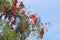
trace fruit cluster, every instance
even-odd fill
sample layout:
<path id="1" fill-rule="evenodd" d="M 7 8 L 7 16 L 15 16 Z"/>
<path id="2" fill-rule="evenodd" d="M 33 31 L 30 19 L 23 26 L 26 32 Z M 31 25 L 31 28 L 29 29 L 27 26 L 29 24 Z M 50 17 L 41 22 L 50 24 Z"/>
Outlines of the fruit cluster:
<path id="1" fill-rule="evenodd" d="M 31 31 L 35 30 L 34 28 L 36 27 L 36 28 L 39 28 L 39 33 L 41 38 L 43 38 L 43 35 L 44 35 L 44 27 L 43 26 L 40 28 L 40 24 L 42 23 L 40 21 L 36 14 L 30 14 L 30 15 L 28 15 L 26 13 L 25 7 L 22 1 L 20 3 L 19 7 L 17 7 L 17 3 L 18 3 L 17 0 L 11 0 L 11 2 L 6 0 L 4 2 L 2 2 L 3 4 L 1 4 L 2 6 L 0 6 L 1 7 L 1 10 L 0 10 L 0 20 L 4 22 L 5 21 L 6 23 L 3 29 L 3 36 L 0 36 L 1 40 L 3 39 L 3 40 L 19 40 L 17 38 L 17 36 L 19 32 L 21 35 L 19 37 L 20 37 L 20 40 L 25 40 L 26 37 L 28 37 L 29 34 L 30 34 Z M 38 29 L 35 29 L 38 30 Z M 4 3 L 6 3 L 4 4 Z M 2 26 L 0 25 L 0 26 Z M 31 29 L 31 28 L 33 28 Z M 3 0 L 2 0 L 3 1 Z M 2 24 L 2 23 L 1 23 Z M 5 35 L 5 36 L 4 36 Z"/>

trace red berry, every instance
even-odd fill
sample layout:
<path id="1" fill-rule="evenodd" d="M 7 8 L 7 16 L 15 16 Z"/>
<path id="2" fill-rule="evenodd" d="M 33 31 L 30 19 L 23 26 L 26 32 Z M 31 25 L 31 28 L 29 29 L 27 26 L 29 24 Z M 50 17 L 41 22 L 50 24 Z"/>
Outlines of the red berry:
<path id="1" fill-rule="evenodd" d="M 37 16 L 35 14 L 31 14 L 29 17 L 32 18 Z"/>
<path id="2" fill-rule="evenodd" d="M 40 38 L 43 38 L 44 32 L 44 27 L 42 27 L 40 33 Z"/>
<path id="3" fill-rule="evenodd" d="M 16 7 L 17 3 L 17 0 L 14 0 L 13 6 Z"/>
<path id="4" fill-rule="evenodd" d="M 15 24 L 15 20 L 13 20 L 12 23 L 13 26 Z"/>
<path id="5" fill-rule="evenodd" d="M 14 3 L 13 6 L 16 7 L 16 3 Z"/>
<path id="6" fill-rule="evenodd" d="M 34 23 L 38 22 L 37 21 L 37 18 L 35 14 L 31 14 L 33 15 L 28 16 L 33 19 Z"/>
<path id="7" fill-rule="evenodd" d="M 25 10 L 22 10 L 21 13 L 24 17 L 25 14 Z"/>
<path id="8" fill-rule="evenodd" d="M 37 18 L 35 16 L 33 19 L 34 23 L 38 22 L 37 21 Z"/>

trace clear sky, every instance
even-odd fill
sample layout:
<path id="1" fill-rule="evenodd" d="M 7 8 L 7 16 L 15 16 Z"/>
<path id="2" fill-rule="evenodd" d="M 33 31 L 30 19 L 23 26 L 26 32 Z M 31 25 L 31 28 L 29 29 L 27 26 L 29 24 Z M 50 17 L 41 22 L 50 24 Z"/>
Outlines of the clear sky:
<path id="1" fill-rule="evenodd" d="M 37 16 L 40 16 L 43 23 L 44 22 L 50 21 L 51 23 L 51 27 L 48 28 L 48 32 L 45 33 L 43 40 L 60 40 L 60 0 L 22 0 L 27 8 L 30 4 L 31 8 L 29 9 L 33 12 L 35 12 L 39 15 Z M 33 38 L 29 39 L 32 40 L 32 39 Z M 34 40 L 36 40 L 35 38 Z M 20 1 L 21 0 L 19 0 L 19 1 Z"/>

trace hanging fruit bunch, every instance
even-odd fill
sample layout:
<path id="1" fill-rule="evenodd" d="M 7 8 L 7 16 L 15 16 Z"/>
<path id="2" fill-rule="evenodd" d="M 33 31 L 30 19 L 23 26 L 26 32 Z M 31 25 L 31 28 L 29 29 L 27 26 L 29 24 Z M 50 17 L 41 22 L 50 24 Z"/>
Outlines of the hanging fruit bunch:
<path id="1" fill-rule="evenodd" d="M 21 2 L 19 2 L 20 4 L 18 5 L 19 7 L 17 7 L 17 4 L 18 2 L 17 2 L 18 0 L 0 0 L 0 6 L 1 8 L 0 8 L 0 11 L 2 11 L 0 12 L 2 15 L 0 19 L 1 19 L 0 24 L 3 24 L 1 22 L 4 22 L 5 20 L 4 27 L 2 28 L 3 32 L 2 32 L 3 35 L 0 36 L 0 38 L 3 38 L 1 40 L 25 40 L 27 37 L 29 37 L 30 33 L 33 31 L 35 32 L 35 31 L 38 31 L 37 33 L 40 35 L 40 38 L 42 39 L 44 34 L 44 31 L 45 29 L 44 29 L 44 26 L 41 27 L 41 22 L 40 20 L 35 13 L 31 14 L 31 15 L 28 15 L 26 14 L 26 10 L 25 7 L 22 1 Z M 4 19 L 3 21 L 2 19 Z M 2 12 L 2 13 L 1 12 Z M 35 33 L 34 33 L 35 34 Z"/>

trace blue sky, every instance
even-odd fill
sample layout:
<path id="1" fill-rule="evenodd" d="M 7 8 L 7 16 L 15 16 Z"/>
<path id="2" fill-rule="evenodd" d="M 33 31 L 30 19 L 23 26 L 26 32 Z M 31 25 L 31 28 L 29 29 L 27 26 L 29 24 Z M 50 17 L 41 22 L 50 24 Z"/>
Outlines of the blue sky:
<path id="1" fill-rule="evenodd" d="M 40 15 L 42 22 L 46 22 L 50 21 L 51 23 L 51 27 L 47 28 L 49 29 L 48 32 L 45 33 L 43 40 L 60 40 L 60 0 L 22 0 L 27 8 L 28 6 L 29 8 L 29 4 L 31 6 L 30 10 L 33 12 L 36 12 L 39 17 Z M 34 40 L 35 40 L 35 39 L 34 38 Z"/>

